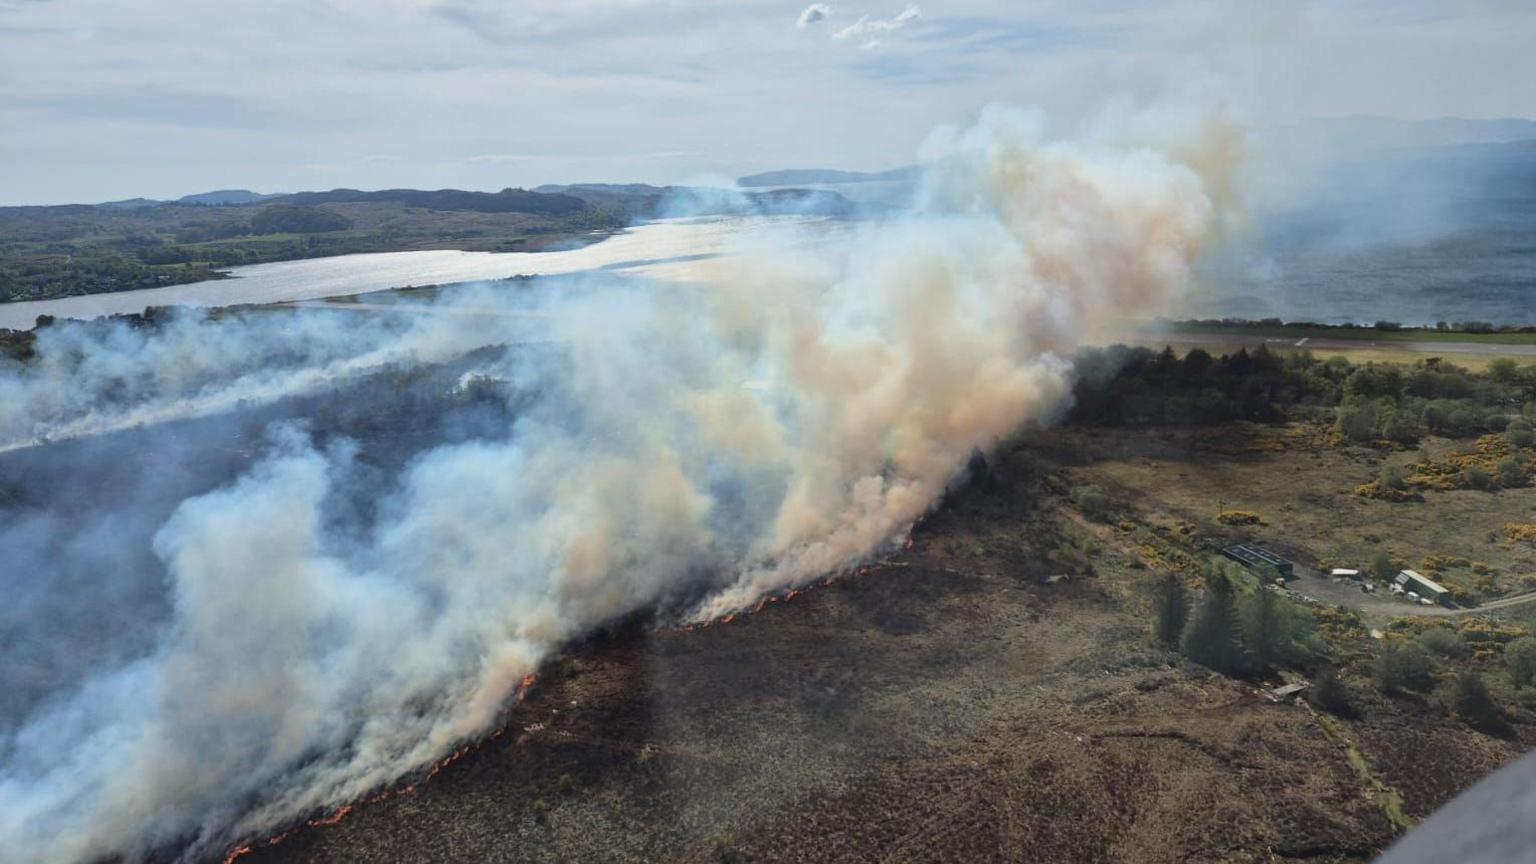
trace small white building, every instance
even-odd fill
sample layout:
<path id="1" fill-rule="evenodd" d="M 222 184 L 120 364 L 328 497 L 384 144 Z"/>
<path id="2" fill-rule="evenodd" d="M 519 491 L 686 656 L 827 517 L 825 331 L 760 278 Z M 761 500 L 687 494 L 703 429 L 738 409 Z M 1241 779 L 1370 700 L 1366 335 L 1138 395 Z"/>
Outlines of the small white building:
<path id="1" fill-rule="evenodd" d="M 1361 576 L 1361 571 L 1357 569 L 1337 568 L 1333 568 L 1330 575 L 1335 578 L 1359 579 Z"/>

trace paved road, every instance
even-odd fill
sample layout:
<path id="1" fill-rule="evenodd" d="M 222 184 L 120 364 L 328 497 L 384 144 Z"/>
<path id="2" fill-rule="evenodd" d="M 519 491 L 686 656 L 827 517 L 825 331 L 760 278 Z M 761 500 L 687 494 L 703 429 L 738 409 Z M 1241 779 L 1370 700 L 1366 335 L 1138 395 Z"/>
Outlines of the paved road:
<path id="1" fill-rule="evenodd" d="M 1421 353 L 1429 355 L 1448 354 L 1500 356 L 1526 358 L 1536 358 L 1536 344 L 1514 344 L 1483 342 L 1452 342 L 1322 338 L 1303 338 L 1297 339 L 1237 333 L 1170 333 L 1162 336 L 1142 335 L 1129 338 L 1129 343 L 1153 346 L 1162 346 L 1168 344 L 1193 344 L 1232 347 L 1256 347 L 1263 345 L 1273 348 L 1309 348 L 1329 350 L 1373 350 Z"/>

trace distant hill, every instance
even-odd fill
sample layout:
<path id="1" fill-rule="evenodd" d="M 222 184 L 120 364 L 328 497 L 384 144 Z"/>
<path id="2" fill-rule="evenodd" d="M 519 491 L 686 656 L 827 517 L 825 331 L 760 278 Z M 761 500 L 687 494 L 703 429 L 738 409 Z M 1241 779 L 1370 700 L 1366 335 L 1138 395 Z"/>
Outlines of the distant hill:
<path id="1" fill-rule="evenodd" d="M 171 201 L 136 199 L 98 205 L 0 207 L 0 301 L 33 300 L 157 287 L 216 278 L 221 270 L 242 265 L 359 253 L 436 249 L 494 252 L 523 252 L 587 242 L 626 224 L 617 212 L 602 210 L 575 196 L 508 189 L 498 193 L 403 189 L 368 191 L 342 189 L 267 197 L 243 190 L 224 190 Z"/>
<path id="2" fill-rule="evenodd" d="M 1448 117 L 1425 120 L 1406 120 L 1368 115 L 1353 115 L 1344 117 L 1316 120 L 1301 124 L 1297 128 L 1381 146 L 1406 147 L 1441 146 L 1469 143 L 1494 143 L 1536 138 L 1536 121 L 1520 118 L 1474 119 Z"/>
<path id="3" fill-rule="evenodd" d="M 736 183 L 741 187 L 794 186 L 860 183 L 871 182 L 910 181 L 917 176 L 919 170 L 915 165 L 886 171 L 874 173 L 825 169 L 790 169 L 766 172 L 739 178 Z"/>
<path id="4" fill-rule="evenodd" d="M 248 204 L 282 196 L 278 194 L 263 194 L 243 189 L 226 189 L 184 196 L 178 199 L 175 203 L 216 206 Z"/>
<path id="5" fill-rule="evenodd" d="M 1259 158 L 1274 157 L 1295 164 L 1311 164 L 1350 159 L 1370 159 L 1407 152 L 1470 145 L 1502 144 L 1536 138 L 1536 121 L 1518 118 L 1490 119 L 1441 118 L 1429 120 L 1407 120 L 1365 115 L 1309 120 L 1291 125 L 1254 130 L 1250 140 Z"/>
<path id="6" fill-rule="evenodd" d="M 516 212 L 555 216 L 575 214 L 589 206 L 578 197 L 509 188 L 497 193 L 491 193 L 446 189 L 429 191 L 408 189 L 394 189 L 375 191 L 340 189 L 323 192 L 303 192 L 272 198 L 269 202 L 306 206 L 346 203 L 391 203 L 431 210 L 494 213 Z"/>
<path id="7" fill-rule="evenodd" d="M 165 202 L 140 197 L 140 198 L 125 199 L 116 201 L 104 202 L 95 206 L 114 209 L 137 209 L 157 206 Z M 55 206 L 80 206 L 78 205 L 51 205 Z"/>
<path id="8" fill-rule="evenodd" d="M 849 216 L 855 212 L 856 206 L 837 192 L 812 189 L 778 189 L 744 192 L 727 188 L 672 186 L 654 186 L 646 184 L 581 184 L 561 185 L 550 184 L 537 187 L 537 192 L 575 196 L 595 208 L 630 220 L 651 218 L 731 214 Z"/>
<path id="9" fill-rule="evenodd" d="M 263 208 L 250 218 L 249 227 L 252 234 L 261 235 L 285 233 L 308 234 L 345 230 L 351 227 L 351 221 L 341 214 L 328 209 L 284 204 L 273 204 Z"/>

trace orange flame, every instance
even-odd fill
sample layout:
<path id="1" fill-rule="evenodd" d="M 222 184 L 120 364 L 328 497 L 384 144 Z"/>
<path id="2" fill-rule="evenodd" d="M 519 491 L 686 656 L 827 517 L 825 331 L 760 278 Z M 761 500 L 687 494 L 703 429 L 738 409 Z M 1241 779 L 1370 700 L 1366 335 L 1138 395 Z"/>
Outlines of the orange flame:
<path id="1" fill-rule="evenodd" d="M 327 816 L 309 820 L 305 823 L 310 827 L 336 825 L 343 820 L 355 807 L 351 803 L 340 807 L 333 813 Z"/>
<path id="2" fill-rule="evenodd" d="M 380 803 L 394 797 L 401 797 L 414 794 L 419 785 L 433 778 L 444 769 L 479 747 L 478 742 L 461 747 L 433 764 L 418 783 L 385 789 L 360 801 L 364 804 Z M 252 852 L 255 848 L 276 846 L 292 835 L 298 829 L 290 829 L 258 842 L 238 845 L 230 849 L 223 860 L 223 864 L 233 864 L 238 859 Z M 356 803 L 343 805 L 330 814 L 307 820 L 304 825 L 311 828 L 337 825 L 358 807 Z M 536 680 L 536 673 L 530 672 L 523 676 L 514 693 L 514 703 L 521 703 Z M 499 738 L 503 730 L 498 728 L 490 735 L 490 741 Z"/>

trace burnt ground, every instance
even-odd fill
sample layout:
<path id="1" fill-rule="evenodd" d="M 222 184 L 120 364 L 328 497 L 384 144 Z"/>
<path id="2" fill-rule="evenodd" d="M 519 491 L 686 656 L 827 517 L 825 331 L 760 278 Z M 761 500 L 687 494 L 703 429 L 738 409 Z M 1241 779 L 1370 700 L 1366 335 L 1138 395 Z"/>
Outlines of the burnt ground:
<path id="1" fill-rule="evenodd" d="M 1391 792 L 1402 794 L 1402 812 L 1415 819 L 1521 751 L 1528 729 L 1505 741 L 1470 731 L 1420 699 L 1396 700 L 1362 692 L 1363 717 L 1337 723 L 1261 696 L 1259 684 L 1222 678 L 1153 649 L 1147 640 L 1143 572 L 1130 542 L 1111 528 L 1087 523 L 1066 505 L 1057 468 L 1017 450 L 984 482 L 956 496 L 915 531 L 912 546 L 877 566 L 724 623 L 688 631 L 632 632 L 579 646 L 550 662 L 503 730 L 408 793 L 360 805 L 338 823 L 304 828 L 240 856 L 241 864 L 281 862 L 1030 862 L 1367 861 L 1396 838 Z"/>

